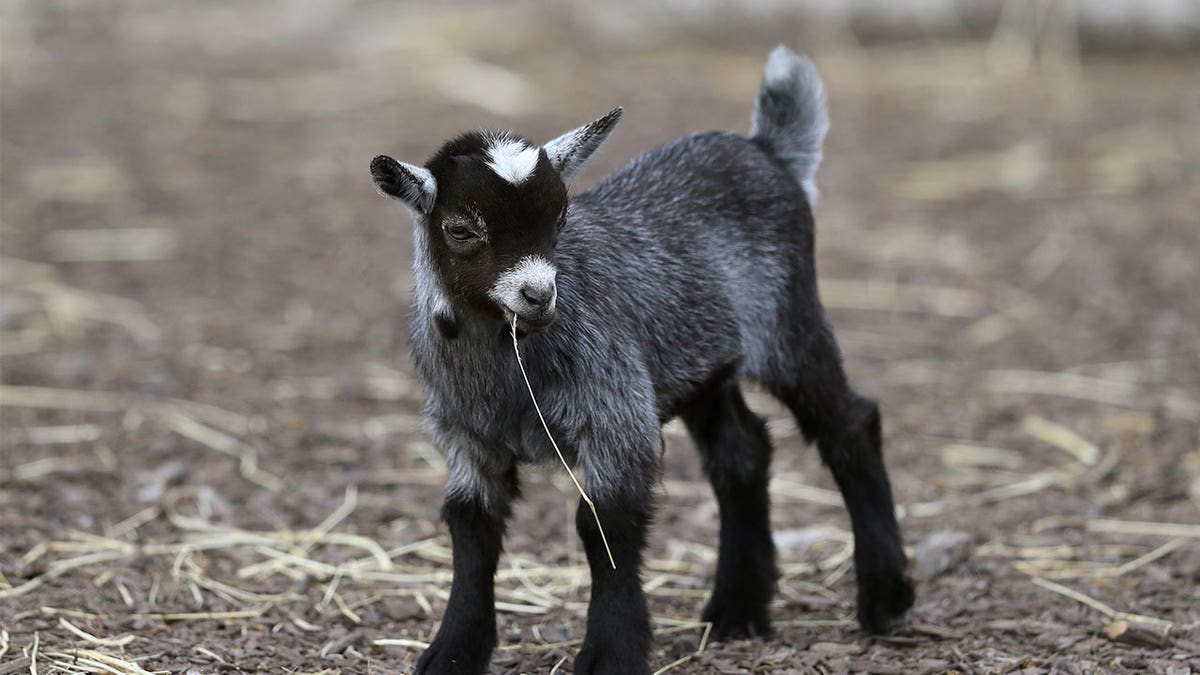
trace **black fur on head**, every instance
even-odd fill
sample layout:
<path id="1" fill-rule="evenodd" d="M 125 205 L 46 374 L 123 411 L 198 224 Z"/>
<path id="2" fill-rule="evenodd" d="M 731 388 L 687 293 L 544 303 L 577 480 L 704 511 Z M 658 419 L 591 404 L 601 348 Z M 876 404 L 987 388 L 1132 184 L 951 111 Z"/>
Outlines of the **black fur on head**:
<path id="1" fill-rule="evenodd" d="M 566 220 L 567 189 L 559 173 L 553 169 L 545 152 L 512 133 L 467 132 L 447 143 L 426 164 L 440 187 L 438 198 L 425 223 L 429 254 L 447 293 L 465 304 L 495 318 L 506 318 L 505 309 L 522 315 L 521 307 L 506 307 L 493 295 L 501 275 L 532 255 L 553 264 L 557 237 Z M 542 318 L 527 311 L 530 324 Z"/>
<path id="2" fill-rule="evenodd" d="M 371 166 L 372 176 L 381 194 L 404 202 L 416 215 L 418 265 L 426 265 L 446 298 L 436 313 L 440 326 L 453 324 L 459 309 L 507 322 L 515 318 L 523 330 L 543 328 L 556 318 L 555 245 L 567 218 L 567 183 L 598 148 L 620 118 L 620 107 L 599 119 L 556 138 L 542 148 L 511 132 L 471 131 L 446 142 L 422 168 L 382 156 L 376 157 Z M 441 330 L 448 338 L 453 331 Z"/>

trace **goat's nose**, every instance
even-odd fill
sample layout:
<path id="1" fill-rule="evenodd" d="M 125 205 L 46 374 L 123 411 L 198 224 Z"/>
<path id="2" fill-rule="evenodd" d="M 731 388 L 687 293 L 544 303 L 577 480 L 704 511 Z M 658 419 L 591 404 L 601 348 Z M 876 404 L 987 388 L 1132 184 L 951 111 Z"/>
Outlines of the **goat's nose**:
<path id="1" fill-rule="evenodd" d="M 542 286 L 525 285 L 521 289 L 522 298 L 535 307 L 542 308 L 548 305 L 555 298 L 555 288 L 553 284 Z"/>

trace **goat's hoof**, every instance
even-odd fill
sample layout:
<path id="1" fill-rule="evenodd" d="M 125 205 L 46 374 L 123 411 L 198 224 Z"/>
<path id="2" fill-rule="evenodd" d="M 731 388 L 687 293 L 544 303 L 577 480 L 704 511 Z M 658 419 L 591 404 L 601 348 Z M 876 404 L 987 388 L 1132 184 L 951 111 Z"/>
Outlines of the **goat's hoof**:
<path id="1" fill-rule="evenodd" d="M 870 634 L 885 635 L 893 632 L 905 624 L 909 610 L 914 605 L 915 597 L 913 582 L 902 574 L 896 573 L 880 578 L 859 580 L 859 587 L 857 615 L 862 628 Z"/>
<path id="2" fill-rule="evenodd" d="M 710 638 L 716 640 L 727 640 L 770 636 L 772 632 L 766 604 L 750 606 L 735 602 L 723 601 L 715 597 L 710 601 L 702 614 L 702 621 L 711 623 Z"/>
<path id="3" fill-rule="evenodd" d="M 586 640 L 575 660 L 573 671 L 575 675 L 650 675 L 651 672 L 645 657 L 639 650 L 616 645 L 591 642 Z"/>
<path id="4" fill-rule="evenodd" d="M 416 675 L 479 675 L 486 673 L 491 650 L 482 645 L 487 641 L 475 640 L 453 640 L 435 639 L 420 657 L 415 671 Z"/>

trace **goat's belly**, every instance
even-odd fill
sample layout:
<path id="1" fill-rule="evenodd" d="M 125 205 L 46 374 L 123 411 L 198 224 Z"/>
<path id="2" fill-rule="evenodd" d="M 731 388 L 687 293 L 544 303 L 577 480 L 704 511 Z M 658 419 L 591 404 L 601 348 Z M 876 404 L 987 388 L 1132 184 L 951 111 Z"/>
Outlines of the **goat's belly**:
<path id="1" fill-rule="evenodd" d="M 731 320 L 722 325 L 709 327 L 701 331 L 689 330 L 675 337 L 673 349 L 656 349 L 647 365 L 652 378 L 660 420 L 665 421 L 675 416 L 694 398 L 698 391 L 717 380 L 736 376 L 745 357 L 736 323 Z"/>

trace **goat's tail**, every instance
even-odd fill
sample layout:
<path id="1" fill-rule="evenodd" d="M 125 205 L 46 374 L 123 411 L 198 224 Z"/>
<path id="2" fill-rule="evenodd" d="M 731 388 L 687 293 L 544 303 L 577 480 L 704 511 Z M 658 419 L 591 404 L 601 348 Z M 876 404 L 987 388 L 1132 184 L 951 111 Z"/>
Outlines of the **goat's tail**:
<path id="1" fill-rule="evenodd" d="M 810 60 L 793 52 L 785 46 L 779 45 L 770 53 L 753 111 L 750 137 L 761 141 L 783 162 L 804 189 L 810 201 L 815 201 L 818 195 L 814 177 L 822 158 L 822 145 L 829 126 L 824 87 L 818 72 Z"/>

